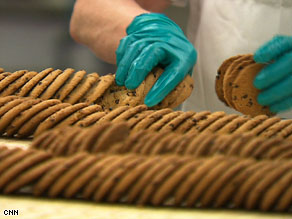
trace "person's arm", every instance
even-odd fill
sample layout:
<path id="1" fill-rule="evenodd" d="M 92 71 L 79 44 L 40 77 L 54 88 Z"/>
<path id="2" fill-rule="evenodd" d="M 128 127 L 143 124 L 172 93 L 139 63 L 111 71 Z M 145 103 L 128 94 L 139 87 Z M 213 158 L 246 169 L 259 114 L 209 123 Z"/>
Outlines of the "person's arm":
<path id="1" fill-rule="evenodd" d="M 116 57 L 115 52 L 119 45 L 121 39 L 126 36 L 126 29 L 136 16 L 144 13 L 155 12 L 161 12 L 170 4 L 170 0 L 113 0 L 115 1 L 107 0 L 77 0 L 75 4 L 70 24 L 70 34 L 74 40 L 89 47 L 98 57 L 109 63 L 116 63 Z"/>

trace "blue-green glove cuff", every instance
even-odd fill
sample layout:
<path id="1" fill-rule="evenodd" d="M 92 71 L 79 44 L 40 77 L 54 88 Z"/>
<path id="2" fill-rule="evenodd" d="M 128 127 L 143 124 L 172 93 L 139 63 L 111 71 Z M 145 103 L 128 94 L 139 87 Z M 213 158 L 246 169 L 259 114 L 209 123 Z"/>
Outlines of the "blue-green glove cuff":
<path id="1" fill-rule="evenodd" d="M 160 13 L 145 13 L 135 17 L 131 24 L 127 27 L 126 32 L 128 35 L 136 32 L 137 31 L 146 30 L 152 27 L 155 23 L 159 25 L 160 29 L 161 28 L 164 26 L 168 28 L 171 26 L 174 28 L 182 33 L 184 33 L 183 32 L 175 22 L 170 19 L 165 15 Z"/>

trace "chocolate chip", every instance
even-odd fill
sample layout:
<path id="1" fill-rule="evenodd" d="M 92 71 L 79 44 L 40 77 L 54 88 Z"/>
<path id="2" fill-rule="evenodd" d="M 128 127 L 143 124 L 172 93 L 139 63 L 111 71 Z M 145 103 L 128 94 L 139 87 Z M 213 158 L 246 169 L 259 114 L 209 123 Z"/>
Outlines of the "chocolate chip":
<path id="1" fill-rule="evenodd" d="M 248 96 L 248 94 L 246 94 L 241 97 L 241 98 L 246 99 Z M 250 98 L 250 100 L 251 100 L 251 99 Z"/>
<path id="2" fill-rule="evenodd" d="M 43 84 L 42 83 L 41 80 L 38 84 L 39 85 Z"/>
<path id="3" fill-rule="evenodd" d="M 219 69 L 217 72 L 217 76 L 220 76 L 221 75 L 221 71 Z"/>
<path id="4" fill-rule="evenodd" d="M 114 93 L 115 91 L 116 90 L 110 89 L 110 93 Z"/>
<path id="5" fill-rule="evenodd" d="M 116 99 L 115 102 L 117 104 L 119 104 L 119 99 Z"/>

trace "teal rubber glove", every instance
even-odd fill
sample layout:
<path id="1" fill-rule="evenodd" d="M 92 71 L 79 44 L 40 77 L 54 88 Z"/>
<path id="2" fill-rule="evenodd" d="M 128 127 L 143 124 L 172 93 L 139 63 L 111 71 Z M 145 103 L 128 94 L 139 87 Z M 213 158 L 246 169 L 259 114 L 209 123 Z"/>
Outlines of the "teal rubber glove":
<path id="1" fill-rule="evenodd" d="M 254 80 L 254 86 L 259 89 L 264 89 L 258 96 L 258 103 L 265 106 L 269 106 L 271 111 L 275 113 L 288 110 L 292 108 L 292 36 L 276 36 L 270 41 L 265 44 L 256 51 L 254 55 L 254 60 L 259 63 L 270 63 L 258 74 Z"/>
<path id="2" fill-rule="evenodd" d="M 197 58 L 197 54 L 192 44 L 188 41 L 183 32 L 175 23 L 166 16 L 162 14 L 153 13 L 138 15 L 132 22 L 127 29 L 127 36 L 120 41 L 120 44 L 116 52 L 117 63 L 116 82 L 120 87 L 124 85 L 129 89 L 134 89 L 138 87 L 152 69 L 159 64 L 164 67 L 164 71 L 147 95 L 144 101 L 145 104 L 150 107 L 155 105 L 162 101 L 165 97 L 169 93 L 184 79 L 187 74 L 191 74 L 192 70 Z"/>

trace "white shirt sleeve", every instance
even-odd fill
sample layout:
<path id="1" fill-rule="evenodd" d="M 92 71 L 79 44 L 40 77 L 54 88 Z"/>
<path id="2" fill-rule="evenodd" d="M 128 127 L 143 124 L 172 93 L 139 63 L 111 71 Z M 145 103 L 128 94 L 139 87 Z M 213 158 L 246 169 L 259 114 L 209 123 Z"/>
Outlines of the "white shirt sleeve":
<path id="1" fill-rule="evenodd" d="M 175 6 L 181 7 L 185 7 L 187 4 L 189 0 L 171 0 L 171 4 Z"/>

